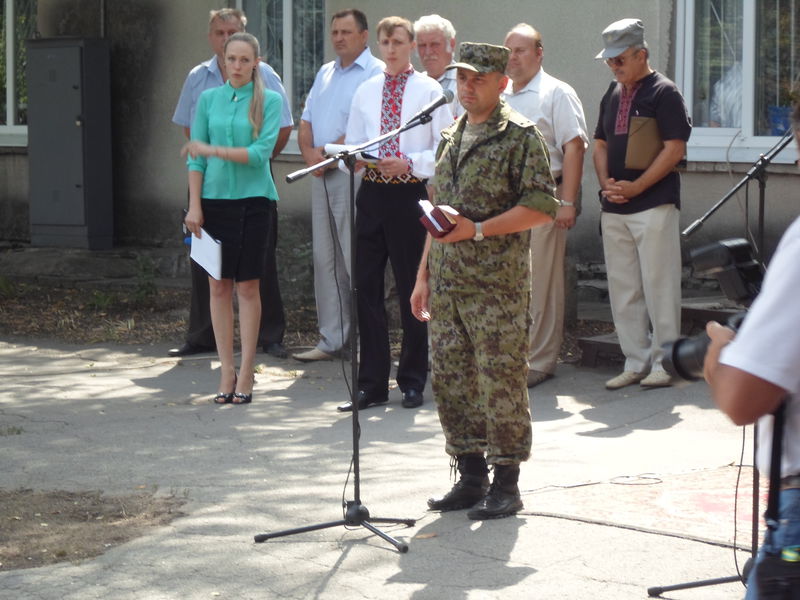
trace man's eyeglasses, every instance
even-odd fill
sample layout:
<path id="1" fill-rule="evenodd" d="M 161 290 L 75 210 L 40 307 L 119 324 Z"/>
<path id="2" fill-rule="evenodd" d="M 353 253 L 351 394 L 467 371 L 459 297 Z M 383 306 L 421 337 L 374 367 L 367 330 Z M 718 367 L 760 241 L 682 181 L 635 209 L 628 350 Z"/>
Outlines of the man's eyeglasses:
<path id="1" fill-rule="evenodd" d="M 621 55 L 613 58 L 609 58 L 605 60 L 606 64 L 610 67 L 622 67 L 628 59 L 636 55 L 640 50 L 636 50 L 627 56 Z"/>

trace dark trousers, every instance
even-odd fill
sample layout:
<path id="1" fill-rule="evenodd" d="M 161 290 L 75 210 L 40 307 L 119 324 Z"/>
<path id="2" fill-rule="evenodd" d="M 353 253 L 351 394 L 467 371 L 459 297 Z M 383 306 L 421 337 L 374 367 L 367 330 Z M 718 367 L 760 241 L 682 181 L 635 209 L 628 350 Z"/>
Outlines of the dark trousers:
<path id="1" fill-rule="evenodd" d="M 276 201 L 269 201 L 268 206 L 267 242 L 264 258 L 264 274 L 260 281 L 260 292 L 262 304 L 262 313 L 259 334 L 258 345 L 282 342 L 286 326 L 283 304 L 280 293 L 277 273 L 276 256 L 278 217 Z M 192 288 L 189 323 L 186 341 L 195 345 L 207 347 L 216 347 L 211 319 L 208 275 L 205 270 L 191 260 L 191 268 Z"/>
<path id="2" fill-rule="evenodd" d="M 358 321 L 360 341 L 360 355 L 358 388 L 371 396 L 381 398 L 387 395 L 391 363 L 387 316 L 384 301 L 384 276 L 387 260 L 391 262 L 397 289 L 403 335 L 396 381 L 403 392 L 413 390 L 422 391 L 426 383 L 428 358 L 427 325 L 413 317 L 410 308 L 410 299 L 423 249 L 426 232 L 419 220 L 422 212 L 417 200 L 427 197 L 424 184 L 379 184 L 363 180 L 357 196 L 356 225 L 357 232 L 355 277 L 358 296 Z"/>

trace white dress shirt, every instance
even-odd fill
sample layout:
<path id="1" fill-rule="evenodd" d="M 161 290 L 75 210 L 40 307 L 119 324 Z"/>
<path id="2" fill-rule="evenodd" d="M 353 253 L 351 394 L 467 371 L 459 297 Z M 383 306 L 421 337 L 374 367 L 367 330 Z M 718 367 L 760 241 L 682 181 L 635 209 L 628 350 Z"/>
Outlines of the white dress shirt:
<path id="1" fill-rule="evenodd" d="M 586 125 L 582 105 L 574 89 L 566 83 L 551 76 L 540 69 L 536 76 L 521 90 L 513 93 L 513 82 L 509 82 L 504 94 L 505 100 L 516 110 L 535 123 L 544 137 L 550 153 L 551 169 L 554 179 L 561 175 L 563 160 L 563 146 L 574 138 L 579 137 L 583 140 L 584 148 L 588 147 L 589 140 L 586 131 Z"/>
<path id="2" fill-rule="evenodd" d="M 428 179 L 434 175 L 435 159 L 435 151 L 441 139 L 441 131 L 453 123 L 452 111 L 446 106 L 441 106 L 432 113 L 432 119 L 429 123 L 415 127 L 400 134 L 399 143 L 400 151 L 411 159 L 413 165 L 412 174 L 419 179 Z M 346 144 L 350 145 L 362 143 L 379 136 L 381 132 L 381 115 L 382 95 L 385 77 L 382 73 L 361 84 L 354 94 L 347 127 Z M 401 111 L 401 123 L 405 124 L 425 106 L 442 96 L 442 88 L 437 81 L 415 70 L 406 82 Z"/>

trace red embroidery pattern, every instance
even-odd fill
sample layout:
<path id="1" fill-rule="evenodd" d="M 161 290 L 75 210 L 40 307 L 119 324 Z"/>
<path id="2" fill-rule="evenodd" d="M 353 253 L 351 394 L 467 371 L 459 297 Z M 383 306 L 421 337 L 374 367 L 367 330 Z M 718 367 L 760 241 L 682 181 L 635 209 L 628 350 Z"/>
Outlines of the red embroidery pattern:
<path id="1" fill-rule="evenodd" d="M 622 86 L 619 104 L 615 122 L 615 135 L 626 135 L 628 131 L 629 118 L 633 100 L 639 88 L 641 87 L 641 83 L 636 83 L 629 93 L 626 87 Z"/>
<path id="2" fill-rule="evenodd" d="M 404 90 L 409 77 L 413 72 L 413 67 L 394 76 L 385 72 L 385 80 L 382 93 L 381 118 L 381 134 L 394 130 L 401 126 L 401 113 Z M 405 158 L 399 148 L 399 135 L 381 144 L 379 151 L 379 157 L 398 157 Z"/>

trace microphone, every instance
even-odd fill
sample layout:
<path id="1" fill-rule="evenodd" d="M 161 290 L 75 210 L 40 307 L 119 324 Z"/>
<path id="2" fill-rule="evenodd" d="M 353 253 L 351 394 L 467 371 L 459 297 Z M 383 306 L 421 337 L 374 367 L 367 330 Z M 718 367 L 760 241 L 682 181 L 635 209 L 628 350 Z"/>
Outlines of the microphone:
<path id="1" fill-rule="evenodd" d="M 409 120 L 409 123 L 418 120 L 428 118 L 433 111 L 440 107 L 453 101 L 454 97 L 454 94 L 451 90 L 445 89 L 441 96 L 421 109 L 416 115 Z"/>

